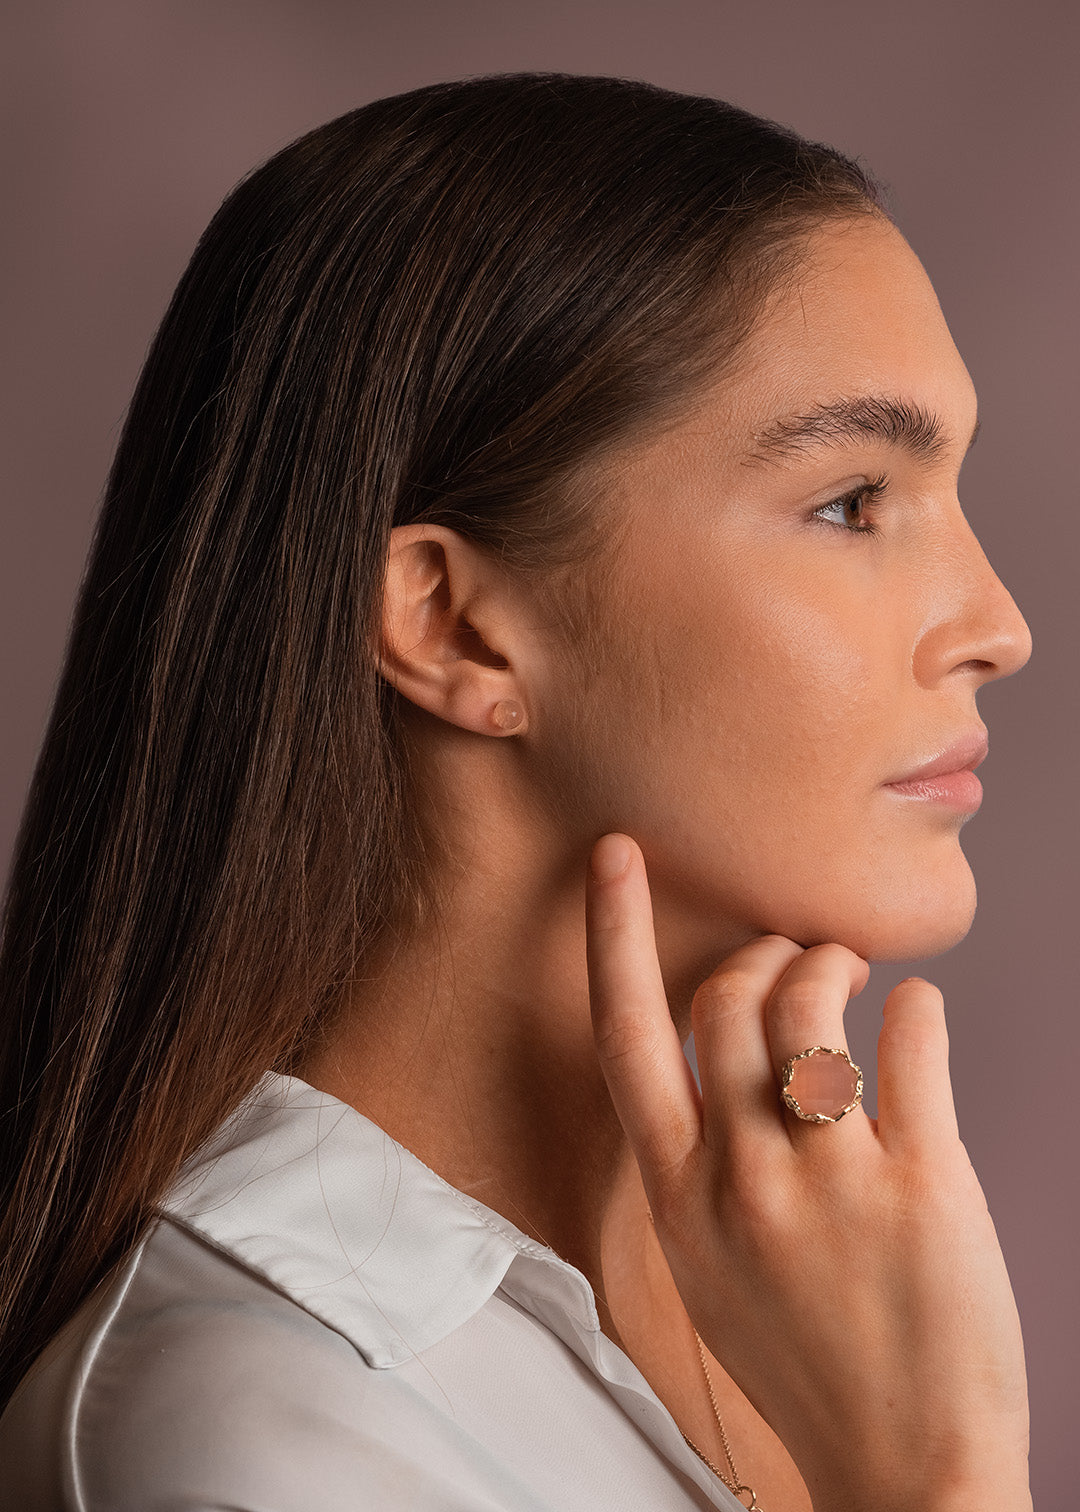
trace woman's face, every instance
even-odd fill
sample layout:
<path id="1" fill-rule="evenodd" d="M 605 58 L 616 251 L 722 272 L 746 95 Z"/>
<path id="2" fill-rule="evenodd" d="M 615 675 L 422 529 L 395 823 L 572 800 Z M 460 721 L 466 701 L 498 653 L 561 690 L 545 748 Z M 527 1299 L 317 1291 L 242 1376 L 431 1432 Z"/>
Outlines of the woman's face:
<path id="1" fill-rule="evenodd" d="M 1031 652 L 1028 627 L 984 555 L 957 502 L 957 478 L 976 425 L 976 397 L 926 275 L 902 236 L 881 218 L 867 218 L 817 230 L 798 280 L 775 296 L 735 370 L 681 421 L 658 437 L 623 450 L 604 470 L 607 499 L 628 527 L 610 572 L 596 578 L 605 641 L 580 705 L 553 679 L 541 691 L 540 748 L 549 784 L 580 792 L 592 835 L 615 828 L 635 836 L 646 856 L 659 924 L 667 910 L 701 930 L 782 933 L 805 945 L 835 939 L 871 959 L 906 959 L 936 953 L 960 940 L 971 924 L 976 890 L 958 836 L 973 807 L 889 787 L 946 750 L 982 735 L 975 694 L 984 682 L 1019 670 Z"/>

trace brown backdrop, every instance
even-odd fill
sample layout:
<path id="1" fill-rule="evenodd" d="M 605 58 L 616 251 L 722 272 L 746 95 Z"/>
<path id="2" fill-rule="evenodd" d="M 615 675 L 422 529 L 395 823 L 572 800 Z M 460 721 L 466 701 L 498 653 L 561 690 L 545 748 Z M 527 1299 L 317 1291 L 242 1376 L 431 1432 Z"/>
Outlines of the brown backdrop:
<path id="1" fill-rule="evenodd" d="M 1031 1376 L 1035 1505 L 1045 1512 L 1074 1506 L 1077 1313 L 1075 1117 L 1080 1050 L 1072 958 L 1076 929 L 1076 580 L 1080 525 L 1075 486 L 1078 207 L 1073 167 L 1078 141 L 1078 7 L 1071 0 L 808 3 L 804 0 L 545 1 L 535 7 L 491 0 L 396 0 L 386 8 L 341 0 L 104 0 L 80 4 L 41 0 L 10 19 L 4 80 L 6 172 L 2 266 L 6 443 L 0 563 L 0 861 L 5 867 L 60 661 L 70 611 L 108 461 L 147 343 L 200 231 L 237 177 L 305 129 L 378 95 L 469 73 L 527 68 L 625 74 L 728 98 L 861 155 L 891 185 L 901 225 L 927 265 L 980 392 L 984 432 L 963 476 L 969 517 L 1032 625 L 1036 654 L 1021 677 L 983 691 L 981 706 L 993 736 L 985 805 L 964 836 L 980 885 L 980 914 L 966 942 L 929 965 L 876 967 L 870 986 L 849 1011 L 853 1049 L 869 1066 L 883 996 L 899 977 L 920 969 L 947 992 L 961 1129 L 988 1196 L 1020 1303 Z"/>

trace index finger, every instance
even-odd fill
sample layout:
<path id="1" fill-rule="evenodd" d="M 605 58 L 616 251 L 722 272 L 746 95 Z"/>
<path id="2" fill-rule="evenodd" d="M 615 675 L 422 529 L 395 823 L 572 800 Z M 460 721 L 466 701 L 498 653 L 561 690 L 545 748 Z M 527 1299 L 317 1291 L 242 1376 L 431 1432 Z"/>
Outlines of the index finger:
<path id="1" fill-rule="evenodd" d="M 648 1194 L 651 1179 L 683 1163 L 701 1140 L 701 1107 L 699 1093 L 670 1013 L 657 955 L 650 894 L 642 853 L 631 837 L 613 833 L 601 837 L 591 852 L 586 888 L 586 939 L 590 1003 L 597 1051 L 614 1106 L 636 1156 Z"/>

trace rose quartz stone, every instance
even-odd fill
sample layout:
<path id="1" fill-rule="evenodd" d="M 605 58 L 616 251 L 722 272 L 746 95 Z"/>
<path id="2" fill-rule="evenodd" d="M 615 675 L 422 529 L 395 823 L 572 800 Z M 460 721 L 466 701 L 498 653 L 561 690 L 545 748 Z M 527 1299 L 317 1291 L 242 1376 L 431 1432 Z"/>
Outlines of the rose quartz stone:
<path id="1" fill-rule="evenodd" d="M 792 1077 L 785 1091 L 798 1102 L 803 1114 L 819 1114 L 833 1117 L 853 1100 L 857 1084 L 857 1073 L 847 1060 L 836 1054 L 819 1053 L 795 1062 Z"/>

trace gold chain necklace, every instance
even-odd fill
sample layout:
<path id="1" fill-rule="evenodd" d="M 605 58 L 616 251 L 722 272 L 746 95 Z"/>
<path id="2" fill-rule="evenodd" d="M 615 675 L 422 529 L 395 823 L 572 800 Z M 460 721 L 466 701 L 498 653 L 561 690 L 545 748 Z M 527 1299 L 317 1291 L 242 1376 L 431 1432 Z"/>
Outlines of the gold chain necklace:
<path id="1" fill-rule="evenodd" d="M 694 1328 L 698 1352 L 710 1400 L 731 1474 L 730 1479 L 683 1431 L 682 1436 L 687 1444 L 740 1501 L 744 1494 L 749 1494 L 750 1500 L 745 1504 L 748 1512 L 764 1512 L 757 1500 L 753 1488 L 741 1482 L 733 1458 L 731 1450 L 718 1407 L 702 1341 Z"/>
<path id="2" fill-rule="evenodd" d="M 711 1406 L 717 1423 L 731 1475 L 730 1479 L 680 1428 L 685 1442 L 739 1500 L 745 1492 L 751 1499 L 746 1505 L 747 1512 L 765 1512 L 757 1501 L 753 1488 L 742 1482 L 735 1465 L 729 1443 L 719 1410 L 701 1338 L 694 1327 L 694 1335 Z M 646 1207 L 646 1215 L 650 1224 L 654 1224 L 651 1208 Z"/>

